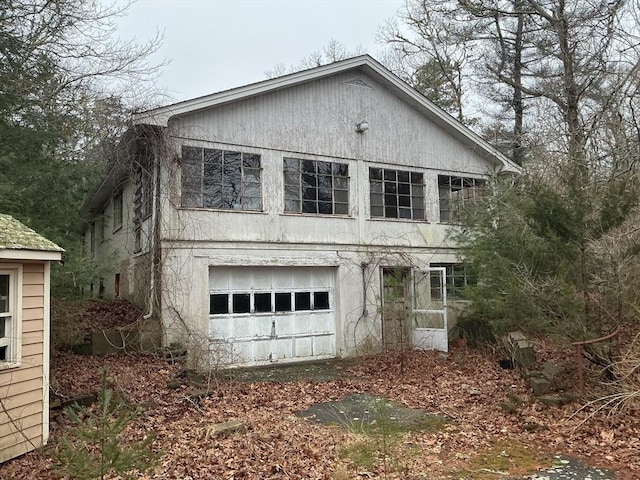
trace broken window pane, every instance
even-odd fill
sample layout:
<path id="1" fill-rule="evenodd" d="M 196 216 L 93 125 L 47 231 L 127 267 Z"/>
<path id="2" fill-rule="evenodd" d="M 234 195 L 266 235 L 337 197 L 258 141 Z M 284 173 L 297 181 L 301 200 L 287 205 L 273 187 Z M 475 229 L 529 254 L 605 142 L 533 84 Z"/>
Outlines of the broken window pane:
<path id="1" fill-rule="evenodd" d="M 183 146 L 183 155 L 182 180 L 182 206 L 190 206 L 210 208 L 246 210 L 258 210 L 262 208 L 261 195 L 260 154 L 247 154 L 240 152 L 229 152 L 221 150 Z M 247 200 L 242 196 L 247 185 L 253 185 L 245 195 L 251 198 Z"/>

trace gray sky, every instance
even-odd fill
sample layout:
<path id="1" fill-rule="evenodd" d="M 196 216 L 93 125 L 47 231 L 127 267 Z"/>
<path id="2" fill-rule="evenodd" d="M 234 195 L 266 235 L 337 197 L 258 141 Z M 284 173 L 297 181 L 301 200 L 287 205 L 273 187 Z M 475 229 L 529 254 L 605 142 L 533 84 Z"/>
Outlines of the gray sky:
<path id="1" fill-rule="evenodd" d="M 402 7 L 404 0 L 139 0 L 129 8 L 127 16 L 118 20 L 119 28 L 118 35 L 123 39 L 135 38 L 142 43 L 153 37 L 157 31 L 164 32 L 164 41 L 158 52 L 151 59 L 152 63 L 167 59 L 170 63 L 164 67 L 157 83 L 157 88 L 164 91 L 172 100 L 177 101 L 215 92 L 266 79 L 265 72 L 281 63 L 288 67 L 299 64 L 302 59 L 316 51 L 320 51 L 334 38 L 349 50 L 359 49 L 374 56 L 382 48 L 375 40 L 380 27 Z"/>

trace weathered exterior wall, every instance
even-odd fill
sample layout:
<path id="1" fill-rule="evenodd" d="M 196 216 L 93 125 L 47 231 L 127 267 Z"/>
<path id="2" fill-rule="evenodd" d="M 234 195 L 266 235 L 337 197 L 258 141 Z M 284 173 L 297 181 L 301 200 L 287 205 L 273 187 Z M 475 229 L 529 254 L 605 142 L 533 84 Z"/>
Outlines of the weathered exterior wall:
<path id="1" fill-rule="evenodd" d="M 114 228 L 114 198 L 110 198 L 104 207 L 103 213 L 95 218 L 95 239 L 93 259 L 99 266 L 102 277 L 103 295 L 112 298 L 115 294 L 115 275 L 120 273 L 120 287 L 119 296 L 137 301 L 144 296 L 142 288 L 134 287 L 135 283 L 127 280 L 133 275 L 130 266 L 136 263 L 135 259 L 148 251 L 149 238 L 151 234 L 151 217 L 145 218 L 142 223 L 141 242 L 141 250 L 137 252 L 135 246 L 134 201 L 135 183 L 130 179 L 124 179 L 122 183 L 123 207 L 123 219 L 121 228 Z M 87 253 L 91 251 L 90 227 L 85 234 L 85 245 Z M 97 295 L 100 291 L 100 285 L 96 283 L 93 287 L 93 293 Z"/>
<path id="2" fill-rule="evenodd" d="M 230 244 L 209 242 L 195 247 L 180 247 L 166 243 L 163 271 L 164 284 L 162 309 L 165 326 L 166 342 L 196 343 L 206 341 L 210 318 L 209 313 L 209 268 L 221 266 L 278 267 L 336 267 L 335 290 L 336 344 L 338 356 L 351 356 L 376 352 L 381 348 L 382 328 L 380 313 L 381 293 L 380 277 L 382 267 L 408 266 L 427 266 L 431 263 L 455 262 L 455 254 L 435 249 L 401 249 L 347 248 L 334 244 L 322 245 L 288 246 L 280 244 L 263 244 L 244 248 Z M 455 328 L 455 316 L 449 322 L 449 331 Z"/>
<path id="3" fill-rule="evenodd" d="M 209 320 L 208 270 L 213 266 L 323 266 L 336 268 L 336 342 L 338 356 L 356 355 L 381 346 L 380 293 L 380 268 L 400 265 L 425 267 L 432 263 L 456 262 L 455 246 L 451 238 L 450 226 L 439 222 L 438 174 L 484 177 L 492 173 L 492 167 L 476 152 L 468 148 L 371 78 L 357 72 L 347 72 L 339 75 L 174 119 L 169 125 L 169 150 L 162 161 L 161 180 L 162 218 L 160 224 L 163 255 L 163 288 L 162 313 L 166 329 L 166 342 L 183 341 L 188 337 L 205 342 Z M 181 172 L 179 158 L 184 145 L 261 154 L 263 208 L 261 212 L 243 212 L 180 207 Z M 348 163 L 349 168 L 349 215 L 314 215 L 284 213 L 283 157 Z M 370 218 L 369 171 L 370 167 L 404 169 L 424 173 L 426 221 Z M 355 133 L 355 124 L 367 120 L 371 128 L 363 133 Z"/>
<path id="4" fill-rule="evenodd" d="M 20 367 L 0 369 L 0 400 L 2 404 L 0 411 L 0 463 L 44 445 L 48 438 L 49 351 L 48 346 L 48 263 L 40 262 L 25 262 L 22 268 L 22 358 Z M 0 259 L 0 263 L 10 263 Z"/>

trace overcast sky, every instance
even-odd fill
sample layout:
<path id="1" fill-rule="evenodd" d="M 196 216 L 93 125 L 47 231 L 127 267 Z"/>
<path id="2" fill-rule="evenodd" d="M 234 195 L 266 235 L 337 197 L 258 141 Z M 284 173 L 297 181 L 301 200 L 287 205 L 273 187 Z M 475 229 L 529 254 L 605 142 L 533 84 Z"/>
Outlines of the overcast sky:
<path id="1" fill-rule="evenodd" d="M 243 85 L 265 79 L 265 71 L 274 69 L 279 63 L 288 67 L 299 64 L 304 57 L 321 50 L 334 38 L 349 50 L 359 49 L 374 56 L 383 47 L 375 41 L 380 27 L 402 7 L 404 0 L 138 0 L 119 21 L 119 36 L 123 39 L 135 38 L 142 43 L 153 37 L 157 31 L 164 32 L 164 40 L 160 49 L 151 59 L 152 63 L 165 59 L 170 62 L 162 71 L 157 83 L 158 88 L 165 91 L 172 101 L 178 101 Z"/>

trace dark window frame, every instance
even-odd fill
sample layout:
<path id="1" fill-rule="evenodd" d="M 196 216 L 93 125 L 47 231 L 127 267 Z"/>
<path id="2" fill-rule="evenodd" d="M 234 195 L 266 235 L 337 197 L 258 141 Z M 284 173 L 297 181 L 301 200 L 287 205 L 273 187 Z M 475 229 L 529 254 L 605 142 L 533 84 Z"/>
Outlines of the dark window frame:
<path id="1" fill-rule="evenodd" d="M 431 263 L 430 268 L 445 268 L 445 284 L 448 298 L 453 299 L 458 299 L 462 298 L 461 292 L 466 286 L 477 284 L 477 277 L 470 272 L 468 267 L 461 263 Z M 435 287 L 432 283 L 432 289 Z M 433 278 L 437 278 L 435 275 Z"/>
<path id="2" fill-rule="evenodd" d="M 419 221 L 426 221 L 424 173 L 415 171 L 375 167 L 369 167 L 370 217 L 374 218 Z"/>
<path id="3" fill-rule="evenodd" d="M 350 188 L 349 165 L 345 163 L 317 160 L 308 160 L 284 157 L 283 162 L 284 194 L 284 213 L 336 216 L 349 216 L 349 194 Z"/>
<path id="4" fill-rule="evenodd" d="M 461 210 L 464 205 L 476 202 L 483 197 L 486 186 L 486 180 L 481 178 L 450 175 L 438 175 L 439 213 L 440 223 L 459 223 Z"/>
<path id="5" fill-rule="evenodd" d="M 260 154 L 245 152 L 189 146 L 185 145 L 182 149 L 181 206 L 187 208 L 203 208 L 230 211 L 250 211 L 261 212 L 263 207 L 262 196 L 262 161 Z"/>
<path id="6" fill-rule="evenodd" d="M 124 212 L 123 190 L 124 189 L 120 188 L 114 192 L 113 197 L 113 233 L 117 232 L 123 228 Z"/>

